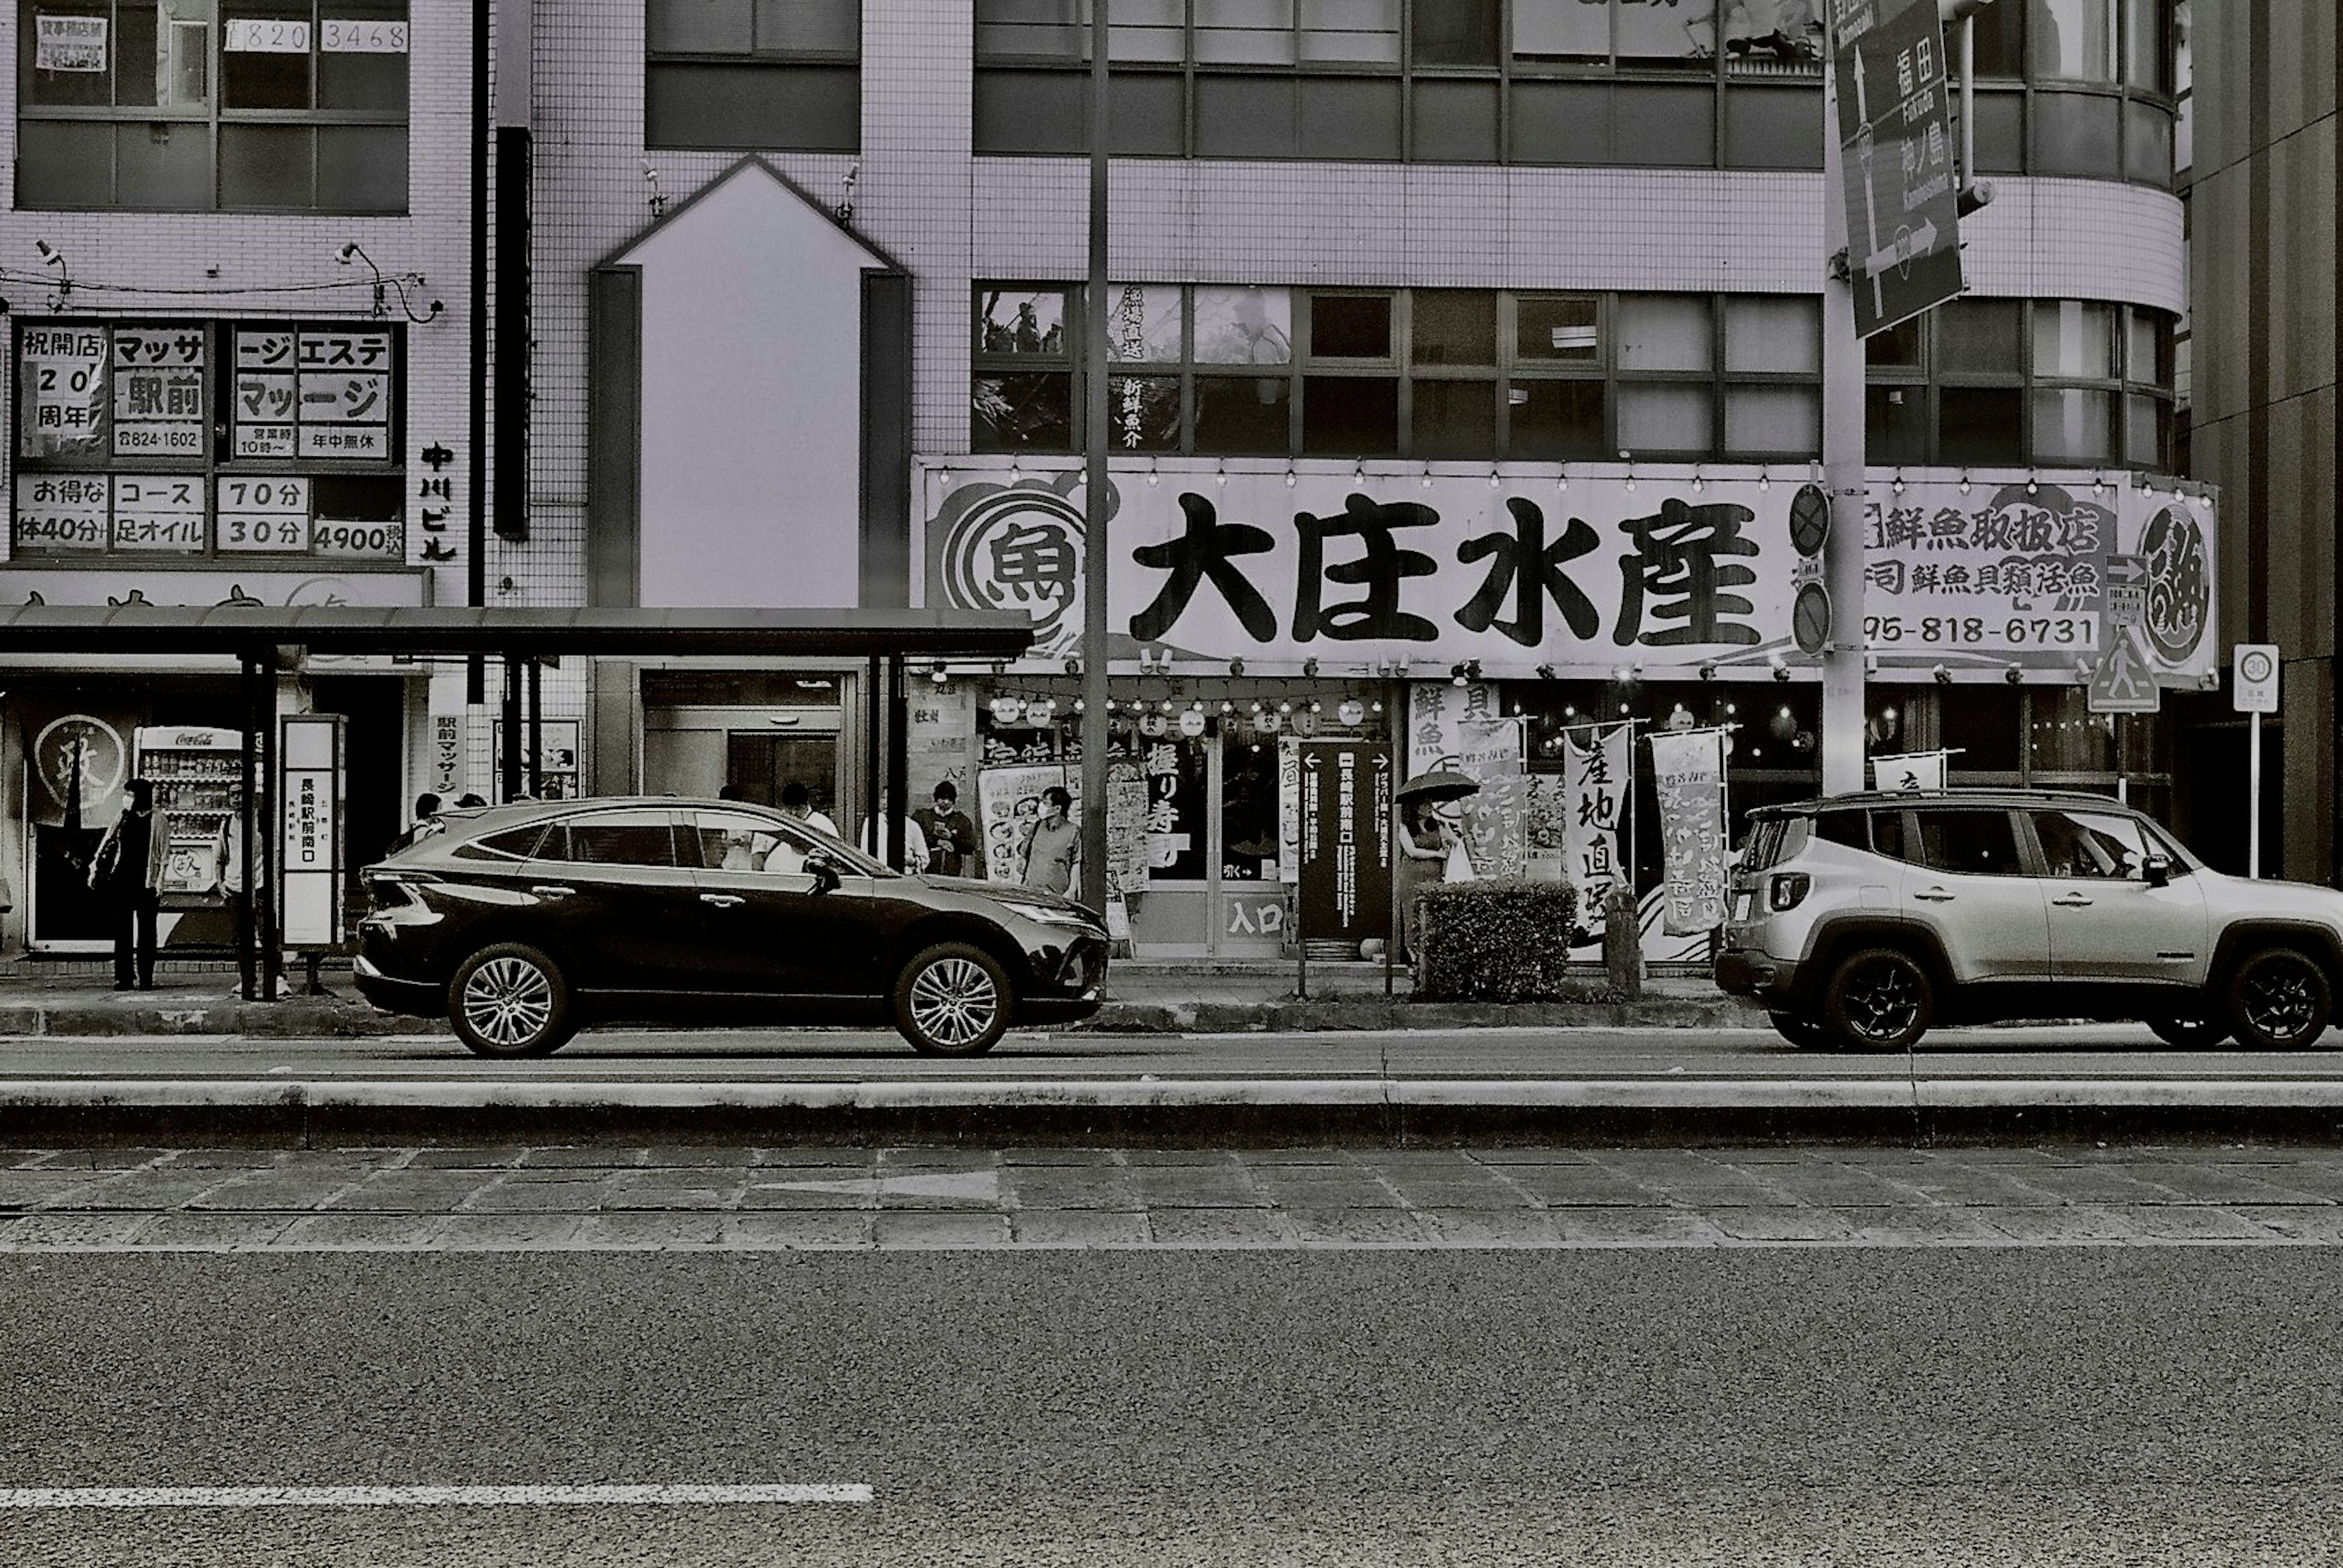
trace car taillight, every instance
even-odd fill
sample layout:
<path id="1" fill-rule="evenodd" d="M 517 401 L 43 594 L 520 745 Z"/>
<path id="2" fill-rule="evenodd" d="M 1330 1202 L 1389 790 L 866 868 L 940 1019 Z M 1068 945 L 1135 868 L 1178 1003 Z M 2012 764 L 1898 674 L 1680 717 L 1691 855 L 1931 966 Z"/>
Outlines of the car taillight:
<path id="1" fill-rule="evenodd" d="M 1776 913 L 1794 910 L 1805 898 L 1811 884 L 1811 878 L 1804 873 L 1783 873 L 1772 877 L 1769 888 L 1769 908 Z"/>
<path id="2" fill-rule="evenodd" d="M 367 885 L 372 907 L 377 910 L 395 909 L 406 905 L 421 905 L 423 901 L 413 890 L 414 884 L 436 879 L 411 873 L 385 873 L 368 877 Z"/>

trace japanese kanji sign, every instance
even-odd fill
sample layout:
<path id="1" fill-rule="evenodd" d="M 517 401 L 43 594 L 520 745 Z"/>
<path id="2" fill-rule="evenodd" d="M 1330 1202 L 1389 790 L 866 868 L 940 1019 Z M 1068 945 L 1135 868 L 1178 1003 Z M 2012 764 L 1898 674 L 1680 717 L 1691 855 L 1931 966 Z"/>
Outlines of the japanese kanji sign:
<path id="1" fill-rule="evenodd" d="M 1356 941 L 1389 935 L 1393 842 L 1393 789 L 1388 751 L 1378 743 L 1355 739 L 1291 741 L 1299 762 L 1298 800 L 1300 869 L 1296 903 L 1303 935 L 1307 940 Z"/>
<path id="2" fill-rule="evenodd" d="M 1755 468 L 1573 472 L 1565 489 L 1550 468 L 1473 477 L 1362 476 L 1345 465 L 1252 466 L 1169 458 L 1113 475 L 1109 658 L 1129 669 L 1142 648 L 1277 672 L 1313 660 L 1355 669 L 1404 664 L 1420 677 L 1478 659 L 1489 678 L 1523 678 L 1545 666 L 1563 678 L 1610 678 L 1622 666 L 1688 672 L 1708 665 L 1759 670 L 1778 655 L 1800 664 L 1793 609 L 1813 560 L 1796 551 L 1795 508 L 1805 487 Z M 1945 664 L 2002 674 L 2013 664 L 2069 671 L 2097 652 L 2108 556 L 2137 555 L 2147 562 L 2147 644 L 2160 678 L 2182 684 L 2212 668 L 2213 501 L 2197 495 L 2159 495 L 2092 473 L 1934 471 L 1907 479 L 1879 474 L 1863 514 L 1836 523 L 1862 534 L 1867 564 L 1865 604 L 1837 608 L 1885 667 Z M 1034 661 L 1054 665 L 1079 650 L 1085 538 L 1075 472 L 1011 474 L 1006 457 L 940 459 L 927 470 L 928 606 L 1021 610 L 1035 623 Z"/>
<path id="3" fill-rule="evenodd" d="M 1946 55 L 1935 0 L 1834 0 L 1832 55 L 1857 335 L 1867 338 L 1959 294 L 1964 288 L 1957 235 L 1957 184 L 1952 154 Z"/>
<path id="4" fill-rule="evenodd" d="M 141 327 L 117 326 L 112 330 L 112 449 L 115 456 L 200 455 L 204 451 L 206 336 L 200 323 L 157 324 Z"/>
<path id="5" fill-rule="evenodd" d="M 1665 931 L 1672 935 L 1688 935 L 1715 929 L 1724 919 L 1725 891 L 1723 730 L 1705 729 L 1651 735 L 1650 740 L 1664 862 Z"/>
<path id="6" fill-rule="evenodd" d="M 390 416 L 394 405 L 392 338 L 387 331 L 266 327 L 238 327 L 236 337 L 233 424 L 236 457 L 318 457 L 382 460 L 389 454 Z"/>
<path id="7" fill-rule="evenodd" d="M 91 326 L 25 326 L 19 336 L 20 398 L 18 456 L 29 458 L 98 453 L 108 399 L 108 337 L 104 330 Z"/>
<path id="8" fill-rule="evenodd" d="M 1564 736 L 1564 878 L 1578 889 L 1578 925 L 1590 934 L 1601 934 L 1604 926 L 1604 900 L 1629 874 L 1623 856 L 1621 833 L 1632 779 L 1634 729 L 1629 724 L 1617 724 L 1603 730 L 1578 730 Z"/>

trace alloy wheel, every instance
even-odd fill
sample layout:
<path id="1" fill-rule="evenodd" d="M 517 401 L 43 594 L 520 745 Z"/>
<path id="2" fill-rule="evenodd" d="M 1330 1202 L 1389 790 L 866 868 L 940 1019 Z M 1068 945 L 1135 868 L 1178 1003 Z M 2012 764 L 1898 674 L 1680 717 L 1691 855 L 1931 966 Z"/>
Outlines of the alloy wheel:
<path id="1" fill-rule="evenodd" d="M 516 957 L 498 957 L 478 966 L 466 981 L 462 1000 L 465 1020 L 487 1042 L 504 1050 L 517 1050 L 528 1044 L 548 1027 L 555 1005 L 552 980 L 536 965 Z"/>
<path id="2" fill-rule="evenodd" d="M 967 958 L 945 957 L 925 966 L 910 987 L 909 1006 L 913 1022 L 930 1040 L 946 1049 L 967 1047 L 991 1029 L 1001 1006 L 1001 995 L 990 976 L 982 966 Z"/>
<path id="3" fill-rule="evenodd" d="M 2318 989 L 2312 976 L 2298 960 L 2266 963 L 2247 979 L 2241 1000 L 2246 1017 L 2256 1028 L 2272 1038 L 2289 1039 L 2307 1030 L 2318 1015 Z"/>
<path id="4" fill-rule="evenodd" d="M 1914 1027 L 1921 1002 L 1919 990 L 1905 966 L 1882 960 L 1867 966 L 1855 977 L 1845 990 L 1844 1006 L 1848 1019 L 1865 1037 L 1875 1040 L 1893 1040 Z"/>

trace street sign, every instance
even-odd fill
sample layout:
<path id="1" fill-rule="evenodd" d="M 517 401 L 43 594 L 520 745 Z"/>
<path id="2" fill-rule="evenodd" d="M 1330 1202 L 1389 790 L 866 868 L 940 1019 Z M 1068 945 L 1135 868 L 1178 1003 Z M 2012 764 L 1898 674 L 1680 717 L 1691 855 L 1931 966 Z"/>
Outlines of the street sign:
<path id="1" fill-rule="evenodd" d="M 1958 206 L 1943 37 L 1934 0 L 1835 0 L 1833 59 L 1849 245 L 1847 263 L 1853 285 L 1858 337 L 1868 338 L 1960 294 L 1964 286 L 1957 236 Z"/>
<path id="2" fill-rule="evenodd" d="M 2279 681 L 2279 649 L 2274 645 L 2237 645 L 2233 648 L 2232 688 L 2234 711 L 2244 713 L 2276 713 L 2278 709 Z"/>
<path id="3" fill-rule="evenodd" d="M 2093 713 L 2155 713 L 2159 709 L 2161 691 L 2154 678 L 2137 625 L 2112 626 L 2105 651 L 2092 675 L 2087 696 L 2087 710 Z"/>
<path id="4" fill-rule="evenodd" d="M 1832 605 L 1827 590 L 1821 582 L 1810 581 L 1800 586 L 1794 598 L 1792 615 L 1794 638 L 1801 651 L 1810 656 L 1821 656 L 1831 643 Z"/>

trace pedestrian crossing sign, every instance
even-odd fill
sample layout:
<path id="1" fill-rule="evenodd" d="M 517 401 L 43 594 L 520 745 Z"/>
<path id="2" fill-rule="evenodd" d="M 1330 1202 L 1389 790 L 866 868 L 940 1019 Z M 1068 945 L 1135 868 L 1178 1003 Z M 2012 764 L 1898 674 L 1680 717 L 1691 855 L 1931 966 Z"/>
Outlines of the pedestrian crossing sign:
<path id="1" fill-rule="evenodd" d="M 2161 694 L 2136 624 L 2119 623 L 2108 627 L 2107 645 L 2091 676 L 2087 697 L 2088 711 L 2095 713 L 2154 713 L 2159 709 Z"/>

